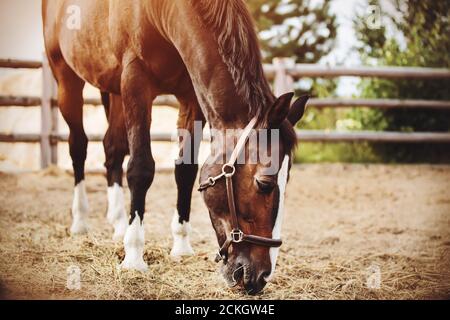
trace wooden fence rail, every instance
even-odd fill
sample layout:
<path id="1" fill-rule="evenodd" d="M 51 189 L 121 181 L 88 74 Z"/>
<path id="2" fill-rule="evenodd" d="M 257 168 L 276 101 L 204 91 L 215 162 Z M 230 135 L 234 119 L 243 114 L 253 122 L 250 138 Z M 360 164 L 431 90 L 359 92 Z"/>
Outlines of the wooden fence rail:
<path id="1" fill-rule="evenodd" d="M 333 107 L 337 108 L 360 107 L 376 108 L 380 109 L 397 108 L 406 108 L 415 109 L 417 108 L 439 110 L 450 110 L 450 101 L 426 100 L 411 100 L 389 99 L 356 99 L 334 98 L 322 98 L 318 99 L 314 98 L 309 100 L 308 107 L 323 108 Z M 41 97 L 33 96 L 10 96 L 0 95 L 0 107 L 9 107 L 13 106 L 22 107 L 35 107 L 41 105 Z M 174 96 L 160 96 L 154 101 L 153 105 L 158 106 L 168 106 L 178 108 L 178 102 Z M 97 98 L 86 98 L 84 102 L 86 105 L 101 106 L 101 99 Z M 56 104 L 57 100 L 53 100 L 52 103 Z"/>
<path id="2" fill-rule="evenodd" d="M 450 69 L 421 68 L 417 67 L 365 67 L 325 66 L 313 64 L 296 64 L 288 59 L 282 59 L 288 62 L 285 62 L 285 69 L 287 74 L 294 78 L 308 77 L 313 78 L 332 78 L 345 76 L 348 77 L 369 77 L 389 79 L 450 79 Z M 277 70 L 276 64 L 266 64 L 264 67 L 267 78 L 271 80 L 275 78 Z"/>
<path id="3" fill-rule="evenodd" d="M 445 133 L 420 133 L 416 132 L 412 133 L 394 132 L 361 131 L 353 132 L 329 132 L 321 130 L 297 130 L 297 136 L 300 141 L 305 142 L 374 142 L 383 143 L 387 142 L 416 143 L 420 142 L 433 143 L 450 143 L 450 135 Z M 0 134 L 0 142 L 37 143 L 41 141 L 41 134 Z M 151 132 L 151 140 L 157 142 L 175 142 L 176 132 Z M 68 134 L 57 134 L 55 135 L 50 135 L 50 141 L 55 142 L 68 142 Z M 88 138 L 90 142 L 102 142 L 104 135 L 100 134 L 87 134 Z M 206 142 L 210 141 L 208 135 L 205 135 L 203 139 Z"/>
<path id="4" fill-rule="evenodd" d="M 415 100 L 385 99 L 346 99 L 332 98 L 330 99 L 311 99 L 308 105 L 311 107 L 321 108 L 334 107 L 363 107 L 384 109 L 395 108 L 417 108 L 441 110 L 450 110 L 450 101 L 419 100 Z"/>
<path id="5" fill-rule="evenodd" d="M 10 96 L 0 95 L 0 107 L 9 107 L 13 106 L 28 107 L 33 107 L 40 106 L 42 101 L 41 97 L 34 96 Z"/>
<path id="6" fill-rule="evenodd" d="M 10 68 L 17 69 L 21 68 L 26 69 L 38 69 L 42 68 L 42 62 L 40 61 L 23 60 L 9 59 L 0 59 L 0 68 Z"/>
<path id="7" fill-rule="evenodd" d="M 68 135 L 58 133 L 58 114 L 56 96 L 56 84 L 45 56 L 43 62 L 11 59 L 0 59 L 0 68 L 42 69 L 42 92 L 41 97 L 34 96 L 10 96 L 0 95 L 0 107 L 8 107 L 12 106 L 27 107 L 41 106 L 41 134 L 14 134 L 0 133 L 0 142 L 41 143 L 41 167 L 45 168 L 51 164 L 57 164 L 57 143 L 68 141 Z M 294 90 L 294 80 L 303 77 L 321 77 L 326 78 L 346 76 L 363 77 L 372 77 L 392 79 L 450 79 L 450 69 L 444 69 L 399 67 L 333 67 L 308 64 L 295 64 L 292 59 L 276 58 L 271 65 L 264 65 L 265 74 L 269 80 L 273 80 L 275 94 L 280 95 Z M 297 135 L 300 140 L 310 142 L 372 142 L 389 143 L 393 142 L 412 143 L 450 143 L 450 133 L 438 133 L 416 132 L 412 133 L 396 132 L 383 132 L 363 131 L 341 132 L 317 130 L 298 130 Z M 311 99 L 308 104 L 311 107 L 321 108 L 336 107 L 400 108 L 412 109 L 419 108 L 434 110 L 450 110 L 450 101 L 414 100 L 384 99 L 353 99 L 332 98 L 328 99 Z M 152 132 L 151 137 L 153 141 L 167 142 L 174 141 L 175 133 L 167 132 Z M 172 96 L 162 96 L 155 100 L 154 105 L 178 107 L 178 101 Z M 97 98 L 86 98 L 85 105 L 101 105 L 101 100 Z M 90 141 L 99 142 L 103 140 L 103 135 L 91 135 L 87 135 Z"/>

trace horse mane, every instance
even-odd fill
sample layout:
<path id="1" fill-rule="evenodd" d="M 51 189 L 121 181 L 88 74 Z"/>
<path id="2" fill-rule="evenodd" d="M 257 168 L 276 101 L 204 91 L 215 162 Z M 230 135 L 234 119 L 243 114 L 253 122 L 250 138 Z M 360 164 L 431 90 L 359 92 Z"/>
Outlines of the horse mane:
<path id="1" fill-rule="evenodd" d="M 296 135 L 295 128 L 286 120 L 281 124 L 280 129 L 280 135 L 281 139 L 283 142 L 285 150 L 285 154 L 290 155 L 288 156 L 293 156 L 293 153 L 298 144 L 297 133 Z"/>
<path id="2" fill-rule="evenodd" d="M 227 66 L 239 95 L 249 106 L 249 117 L 263 117 L 266 109 L 273 103 L 274 97 L 271 92 L 270 87 L 265 77 L 262 65 L 262 58 L 255 27 L 247 6 L 243 0 L 191 0 L 191 3 L 198 12 L 201 20 L 213 33 L 217 39 L 219 52 L 224 62 Z"/>

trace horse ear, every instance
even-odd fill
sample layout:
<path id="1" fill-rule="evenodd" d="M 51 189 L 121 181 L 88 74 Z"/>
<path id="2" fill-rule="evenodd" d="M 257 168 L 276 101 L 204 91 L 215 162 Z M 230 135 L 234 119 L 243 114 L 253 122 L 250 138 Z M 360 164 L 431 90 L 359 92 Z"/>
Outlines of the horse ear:
<path id="1" fill-rule="evenodd" d="M 307 102 L 308 101 L 310 97 L 309 95 L 305 95 L 296 100 L 292 106 L 289 111 L 289 113 L 287 116 L 288 121 L 294 126 L 296 125 L 299 120 L 303 117 L 305 110 Z"/>
<path id="2" fill-rule="evenodd" d="M 273 105 L 269 111 L 267 118 L 267 121 L 270 127 L 275 128 L 273 127 L 278 127 L 284 121 L 288 115 L 290 107 L 290 104 L 294 95 L 294 93 L 286 93 L 278 98 Z"/>

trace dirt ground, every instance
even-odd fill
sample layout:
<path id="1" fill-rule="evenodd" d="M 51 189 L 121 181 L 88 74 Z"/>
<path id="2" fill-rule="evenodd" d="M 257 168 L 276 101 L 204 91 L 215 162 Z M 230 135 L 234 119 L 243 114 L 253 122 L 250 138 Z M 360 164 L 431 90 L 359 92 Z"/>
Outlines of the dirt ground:
<path id="1" fill-rule="evenodd" d="M 159 172 L 147 199 L 148 213 L 145 220 L 146 234 L 146 251 L 145 258 L 149 265 L 149 273 L 119 272 L 116 268 L 123 256 L 122 245 L 111 241 L 112 230 L 105 221 L 106 205 L 106 181 L 100 174 L 86 177 L 91 209 L 91 235 L 79 237 L 69 237 L 68 231 L 72 193 L 72 177 L 67 173 L 54 169 L 38 173 L 14 175 L 0 173 L 0 294 L 2 298 L 87 299 L 348 299 L 413 299 L 450 298 L 450 166 L 426 166 L 307 165 L 293 168 L 288 189 L 283 235 L 284 241 L 281 251 L 276 277 L 258 297 L 249 297 L 236 289 L 228 289 L 217 271 L 218 267 L 213 261 L 216 241 L 207 212 L 199 195 L 195 194 L 191 219 L 194 230 L 192 243 L 197 255 L 174 263 L 169 257 L 171 242 L 169 227 L 175 203 L 176 189 L 172 174 Z M 66 286 L 68 269 L 72 265 L 81 269 L 81 290 L 69 290 Z"/>

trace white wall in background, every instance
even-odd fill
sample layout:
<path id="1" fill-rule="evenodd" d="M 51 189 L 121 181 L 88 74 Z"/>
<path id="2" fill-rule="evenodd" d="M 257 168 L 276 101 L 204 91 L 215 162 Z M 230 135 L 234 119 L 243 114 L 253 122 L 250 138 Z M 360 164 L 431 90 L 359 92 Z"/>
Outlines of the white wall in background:
<path id="1" fill-rule="evenodd" d="M 34 59 L 40 60 L 44 51 L 42 31 L 41 12 L 41 0 L 0 0 L 0 58 Z"/>

